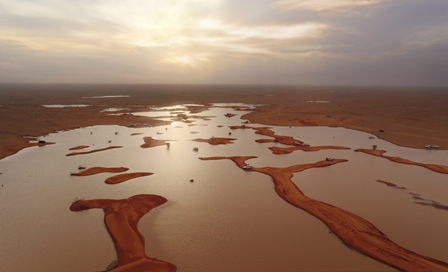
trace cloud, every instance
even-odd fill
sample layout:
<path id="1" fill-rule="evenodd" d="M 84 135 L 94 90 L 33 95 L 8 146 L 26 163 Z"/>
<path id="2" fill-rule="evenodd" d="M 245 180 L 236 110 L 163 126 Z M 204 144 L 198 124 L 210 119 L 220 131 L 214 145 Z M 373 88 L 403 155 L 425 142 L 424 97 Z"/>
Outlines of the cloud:
<path id="1" fill-rule="evenodd" d="M 212 0 L 208 1 L 196 0 L 76 0 L 0 0 L 0 82 L 22 81 L 53 82 L 210 83 L 361 84 L 406 84 L 406 80 L 413 84 L 448 84 L 441 71 L 448 70 L 447 49 L 448 42 L 446 16 L 448 1 L 432 0 L 332 0 L 282 0 L 277 2 L 268 0 Z"/>
<path id="2" fill-rule="evenodd" d="M 343 10 L 359 6 L 364 6 L 376 4 L 388 0 L 279 0 L 278 5 L 286 9 L 301 9 L 317 11 L 319 12 L 326 11 Z"/>

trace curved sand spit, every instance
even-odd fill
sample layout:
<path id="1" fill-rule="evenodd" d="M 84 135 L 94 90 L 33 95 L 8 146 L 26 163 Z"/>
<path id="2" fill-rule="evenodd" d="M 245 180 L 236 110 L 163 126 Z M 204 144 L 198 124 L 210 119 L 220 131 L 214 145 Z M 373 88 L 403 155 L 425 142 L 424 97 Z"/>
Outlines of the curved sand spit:
<path id="1" fill-rule="evenodd" d="M 346 160 L 336 159 L 332 161 L 320 161 L 315 163 L 291 166 L 286 168 L 281 168 L 267 167 L 259 168 L 253 167 L 251 171 L 262 173 L 271 176 L 274 183 L 277 194 L 283 199 L 289 203 L 308 212 L 319 219 L 329 227 L 331 231 L 351 247 L 369 256 L 399 269 L 407 271 L 448 271 L 448 264 L 434 259 L 417 254 L 399 246 L 387 238 L 387 236 L 379 230 L 370 222 L 352 213 L 326 203 L 306 197 L 303 193 L 291 180 L 293 173 L 316 167 L 324 167 L 348 161 Z M 253 156 L 244 157 L 236 156 L 234 157 L 216 157 L 200 158 L 203 160 L 214 160 L 229 159 L 235 162 L 239 168 L 243 168 L 246 160 L 257 157 Z"/>
<path id="2" fill-rule="evenodd" d="M 234 143 L 232 142 L 238 139 L 234 138 L 221 138 L 211 137 L 213 138 L 205 139 L 201 139 L 199 138 L 191 140 L 193 141 L 200 142 L 204 142 L 208 143 L 212 145 L 232 144 Z"/>
<path id="3" fill-rule="evenodd" d="M 93 175 L 101 173 L 116 173 L 125 172 L 129 170 L 129 168 L 121 167 L 92 167 L 73 174 L 73 176 L 86 176 Z"/>
<path id="4" fill-rule="evenodd" d="M 399 157 L 387 156 L 383 154 L 387 151 L 382 150 L 364 149 L 359 149 L 355 150 L 357 151 L 372 155 L 379 157 L 385 158 L 393 162 L 412 165 L 420 166 L 439 173 L 448 174 L 448 166 L 442 165 L 432 164 L 428 164 L 420 163 L 405 159 Z"/>
<path id="5" fill-rule="evenodd" d="M 68 150 L 78 150 L 87 148 L 90 146 L 84 145 L 78 145 L 80 146 L 73 147 Z"/>
<path id="6" fill-rule="evenodd" d="M 122 148 L 122 146 L 111 146 L 109 147 L 100 149 L 90 150 L 92 151 L 79 152 L 75 152 L 67 154 L 65 155 L 67 156 L 71 156 L 87 154 L 94 153 L 107 150 L 111 149 Z"/>
<path id="7" fill-rule="evenodd" d="M 128 180 L 140 177 L 152 175 L 154 173 L 146 172 L 136 172 L 132 173 L 128 173 L 116 175 L 106 179 L 105 182 L 105 183 L 110 184 L 116 184 L 124 182 Z"/>
<path id="8" fill-rule="evenodd" d="M 104 220 L 107 229 L 114 243 L 117 254 L 118 266 L 110 271 L 120 272 L 148 271 L 159 272 L 173 272 L 177 270 L 175 265 L 146 256 L 145 251 L 145 242 L 144 238 L 138 230 L 137 226 L 141 217 L 156 207 L 165 203 L 167 200 L 163 197 L 156 195 L 136 195 L 127 199 L 117 200 L 106 199 L 88 200 L 79 200 L 73 203 L 70 207 L 70 211 L 79 211 L 97 208 L 103 209 L 105 215 Z"/>

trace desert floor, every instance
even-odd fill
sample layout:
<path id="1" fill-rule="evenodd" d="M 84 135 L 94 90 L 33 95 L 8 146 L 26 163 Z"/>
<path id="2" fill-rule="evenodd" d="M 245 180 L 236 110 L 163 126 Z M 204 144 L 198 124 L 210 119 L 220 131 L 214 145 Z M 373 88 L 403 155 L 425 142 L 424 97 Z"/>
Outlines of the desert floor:
<path id="1" fill-rule="evenodd" d="M 380 138 L 398 145 L 416 148 L 423 148 L 428 144 L 439 145 L 441 149 L 448 149 L 448 90 L 437 88 L 335 87 L 295 87 L 273 86 L 171 85 L 49 85 L 39 84 L 27 85 L 1 84 L 0 91 L 0 159 L 15 153 L 29 145 L 29 137 L 38 137 L 53 132 L 95 125 L 143 123 L 155 125 L 165 124 L 165 122 L 131 115 L 112 115 L 108 112 L 100 112 L 108 108 L 126 108 L 119 113 L 129 113 L 149 110 L 149 106 L 160 106 L 191 103 L 208 105 L 212 103 L 226 103 L 235 102 L 261 105 L 254 111 L 242 117 L 253 122 L 269 125 L 294 126 L 321 126 L 344 127 L 372 133 Z M 74 104 L 90 105 L 83 107 L 48 108 L 41 105 L 72 105 Z M 94 96 L 112 96 L 125 95 L 130 97 L 118 97 L 88 98 Z"/>

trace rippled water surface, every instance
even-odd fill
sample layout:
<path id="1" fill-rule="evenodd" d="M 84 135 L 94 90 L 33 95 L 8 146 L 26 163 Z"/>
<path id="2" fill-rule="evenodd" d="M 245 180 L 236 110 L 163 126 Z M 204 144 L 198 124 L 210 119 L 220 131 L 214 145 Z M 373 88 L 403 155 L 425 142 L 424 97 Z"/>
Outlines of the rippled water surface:
<path id="1" fill-rule="evenodd" d="M 294 174 L 293 180 L 306 195 L 358 214 L 373 223 L 396 243 L 420 254 L 448 262 L 448 236 L 444 234 L 448 221 L 448 211 L 416 204 L 412 194 L 420 194 L 421 198 L 448 205 L 448 176 L 419 167 L 394 163 L 385 159 L 354 151 L 358 148 L 370 148 L 375 144 L 390 155 L 428 163 L 448 164 L 447 151 L 419 150 L 400 147 L 378 139 L 369 139 L 369 134 L 348 129 L 320 127 L 272 127 L 276 134 L 293 136 L 311 145 L 338 145 L 348 147 L 352 150 L 324 150 L 316 152 L 297 151 L 287 155 L 274 155 L 267 147 L 280 144 L 258 144 L 254 140 L 269 137 L 256 134 L 251 129 L 231 131 L 227 126 L 242 124 L 241 115 L 246 112 L 225 108 L 212 108 L 197 116 L 216 116 L 208 120 L 191 117 L 192 123 L 176 121 L 168 126 L 141 128 L 130 128 L 115 126 L 98 126 L 57 133 L 41 138 L 57 144 L 26 149 L 0 161 L 0 219 L 0 262 L 2 271 L 103 271 L 116 257 L 114 246 L 104 225 L 102 210 L 96 209 L 80 212 L 70 212 L 69 207 L 75 198 L 96 199 L 101 198 L 122 199 L 138 194 L 157 194 L 168 198 L 167 203 L 153 210 L 141 219 L 138 230 L 145 236 L 147 255 L 176 265 L 179 272 L 210 271 L 394 271 L 394 269 L 346 247 L 324 224 L 305 212 L 288 204 L 276 194 L 270 177 L 258 173 L 242 171 L 230 160 L 202 161 L 198 157 L 217 156 L 254 155 L 259 157 L 248 161 L 251 165 L 281 167 L 319 161 L 328 157 L 348 159 L 348 162 L 324 168 L 312 169 Z M 115 174 L 106 173 L 83 177 L 70 176 L 79 166 L 128 167 L 130 172 L 153 172 L 154 175 L 135 179 L 116 185 L 106 185 L 103 180 Z M 70 147 L 88 144 L 90 150 L 112 146 L 124 147 L 85 155 L 66 157 Z M 211 137 L 230 137 L 238 139 L 233 144 L 215 146 L 190 140 Z M 161 140 L 170 140 L 170 145 L 144 149 L 140 147 L 146 135 Z M 403 189 L 392 188 L 376 180 L 391 182 Z M 231 118 L 225 117 L 226 112 L 238 115 Z M 170 118 L 170 112 L 163 112 L 163 118 Z M 161 112 L 148 114 L 158 116 Z"/>

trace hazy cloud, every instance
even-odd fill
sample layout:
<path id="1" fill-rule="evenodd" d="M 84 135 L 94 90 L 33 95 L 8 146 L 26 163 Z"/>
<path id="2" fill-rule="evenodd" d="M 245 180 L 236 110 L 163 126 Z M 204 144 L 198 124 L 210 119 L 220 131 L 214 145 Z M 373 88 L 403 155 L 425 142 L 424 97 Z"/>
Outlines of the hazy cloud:
<path id="1" fill-rule="evenodd" d="M 441 71 L 448 71 L 448 22 L 448 1 L 432 0 L 305 0 L 257 1 L 213 0 L 208 1 L 192 0 L 75 0 L 0 0 L 0 82 L 108 82 L 163 83 L 246 83 L 287 84 L 448 85 L 448 79 Z"/>

